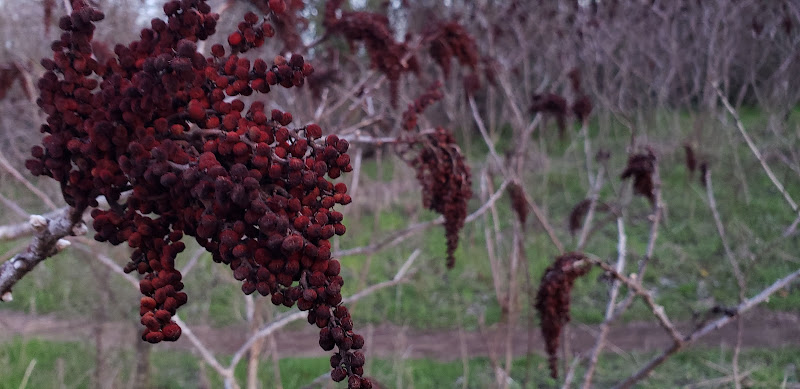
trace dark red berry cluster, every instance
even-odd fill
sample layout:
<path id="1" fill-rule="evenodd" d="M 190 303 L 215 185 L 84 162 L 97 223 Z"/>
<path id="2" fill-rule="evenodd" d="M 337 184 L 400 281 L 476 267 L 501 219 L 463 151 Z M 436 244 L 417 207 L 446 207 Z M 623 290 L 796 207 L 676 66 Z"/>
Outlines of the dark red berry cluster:
<path id="1" fill-rule="evenodd" d="M 259 23 L 260 21 L 258 16 L 252 12 L 248 12 L 245 16 L 244 21 L 240 22 L 237 27 L 238 30 L 229 35 L 227 41 L 231 49 L 235 53 L 242 53 L 248 51 L 249 49 L 262 46 L 266 38 L 274 37 L 275 31 L 270 23 L 264 22 Z M 219 51 L 223 48 L 220 46 L 216 46 L 215 50 L 211 53 L 215 56 L 220 57 L 224 56 L 224 51 Z"/>
<path id="2" fill-rule="evenodd" d="M 591 100 L 587 94 L 583 91 L 580 72 L 577 68 L 573 68 L 568 74 L 573 92 L 576 97 L 572 104 L 571 109 L 572 112 L 581 123 L 585 123 L 589 116 L 593 108 Z"/>
<path id="3" fill-rule="evenodd" d="M 555 117 L 559 131 L 559 136 L 563 139 L 566 129 L 566 121 L 568 112 L 567 110 L 568 106 L 565 98 L 553 93 L 544 93 L 542 94 L 537 94 L 532 97 L 532 103 L 529 109 L 530 112 L 536 113 L 538 112 Z"/>
<path id="4" fill-rule="evenodd" d="M 683 146 L 685 153 L 685 164 L 689 173 L 690 177 L 694 175 L 694 173 L 697 169 L 698 161 L 694 149 L 691 144 L 687 142 L 683 144 Z"/>
<path id="5" fill-rule="evenodd" d="M 568 218 L 568 229 L 573 236 L 582 229 L 586 217 L 591 207 L 592 199 L 588 198 L 576 204 L 571 211 Z M 596 200 L 595 207 L 595 212 L 610 212 L 611 208 L 609 205 L 598 200 Z"/>
<path id="6" fill-rule="evenodd" d="M 363 377 L 363 338 L 353 332 L 353 320 L 342 303 L 340 263 L 331 257 L 331 237 L 346 233 L 342 215 L 333 206 L 351 203 L 345 184 L 330 182 L 351 169 L 348 142 L 333 135 L 325 137 L 317 124 L 290 129 L 291 113 L 265 109 L 263 102 L 246 103 L 236 97 L 269 92 L 276 84 L 288 88 L 301 85 L 314 68 L 300 56 L 277 57 L 270 63 L 260 59 L 252 61 L 235 55 L 261 45 L 272 33 L 272 28 L 250 12 L 228 38 L 231 55 L 220 45 L 214 45 L 208 58 L 196 51 L 196 42 L 214 34 L 218 17 L 203 0 L 168 1 L 163 8 L 168 20 L 154 19 L 138 41 L 114 47 L 114 56 L 103 64 L 92 58 L 92 24 L 104 15 L 76 0 L 73 13 L 60 19 L 62 37 L 52 45 L 54 56 L 41 62 L 47 71 L 38 83 L 41 93 L 38 103 L 48 116 L 42 147 L 34 147 L 27 166 L 34 174 L 51 176 L 60 182 L 66 202 L 79 209 L 98 206 L 95 197 L 104 194 L 110 205 L 109 210 L 93 209 L 95 239 L 116 244 L 127 242 L 134 250 L 125 270 L 145 275 L 140 282 L 142 338 L 152 343 L 177 340 L 182 332 L 171 318 L 188 299 L 174 259 L 184 250 L 183 235 L 190 236 L 212 254 L 213 260 L 228 265 L 246 294 L 270 295 L 273 303 L 309 311 L 308 321 L 320 327 L 320 344 L 326 351 L 338 347 L 332 377 L 339 380 L 348 377 L 350 388 L 371 388 L 371 382 Z"/>
<path id="7" fill-rule="evenodd" d="M 422 113 L 432 104 L 442 99 L 444 96 L 440 90 L 441 84 L 440 82 L 435 82 L 427 90 L 410 104 L 408 106 L 402 115 L 401 126 L 405 131 L 414 131 L 417 127 L 418 115 Z"/>
<path id="8" fill-rule="evenodd" d="M 568 72 L 568 76 L 574 97 L 574 100 L 570 106 L 564 97 L 554 93 L 549 93 L 535 94 L 532 98 L 532 103 L 529 109 L 532 112 L 540 112 L 549 116 L 555 117 L 559 130 L 559 135 L 562 139 L 565 135 L 568 115 L 573 114 L 578 121 L 585 125 L 593 108 L 591 100 L 582 88 L 580 71 L 576 68 Z"/>
<path id="9" fill-rule="evenodd" d="M 308 19 L 302 16 L 305 5 L 302 0 L 289 0 L 285 6 L 285 10 L 280 12 L 275 11 L 272 20 L 278 36 L 284 44 L 281 52 L 295 52 L 305 48 L 301 35 L 301 32 L 307 28 L 310 23 Z"/>
<path id="10" fill-rule="evenodd" d="M 389 80 L 392 99 L 395 104 L 398 94 L 399 79 L 402 73 L 411 71 L 418 72 L 419 66 L 415 56 L 411 55 L 407 42 L 399 42 L 394 39 L 394 33 L 389 25 L 388 17 L 377 13 L 344 11 L 340 10 L 344 0 L 330 0 L 326 2 L 323 25 L 327 28 L 327 34 L 336 34 L 341 35 L 351 44 L 358 42 L 363 42 L 370 57 L 372 67 L 385 74 Z"/>
<path id="11" fill-rule="evenodd" d="M 425 35 L 429 45 L 429 52 L 431 56 L 447 77 L 449 74 L 451 66 L 451 58 L 454 57 L 464 66 L 468 67 L 474 71 L 478 64 L 479 56 L 476 42 L 460 23 L 452 21 L 437 24 Z"/>
<path id="12" fill-rule="evenodd" d="M 516 214 L 521 224 L 524 226 L 526 222 L 529 213 L 529 209 L 528 205 L 523 188 L 521 187 L 519 183 L 511 183 L 509 186 L 509 194 L 511 201 L 512 208 Z"/>
<path id="13" fill-rule="evenodd" d="M 546 269 L 536 296 L 535 306 L 540 316 L 541 331 L 546 344 L 546 350 L 548 354 L 550 371 L 553 378 L 558 378 L 557 354 L 560 336 L 564 325 L 570 321 L 570 292 L 576 279 L 586 274 L 592 266 L 578 263 L 586 258 L 582 253 L 570 252 L 557 257 L 554 263 Z"/>
<path id="14" fill-rule="evenodd" d="M 655 171 L 656 157 L 651 149 L 648 147 L 644 153 L 633 154 L 629 156 L 627 165 L 620 177 L 623 181 L 630 177 L 633 177 L 633 183 L 634 193 L 647 198 L 651 204 L 655 204 L 655 186 L 653 176 Z"/>
<path id="15" fill-rule="evenodd" d="M 24 85 L 22 78 L 22 74 L 19 67 L 21 65 L 11 62 L 13 63 L 8 63 L 0 64 L 0 100 L 3 100 L 5 98 L 8 91 L 13 85 L 15 81 L 19 81 L 19 83 Z"/>
<path id="16" fill-rule="evenodd" d="M 415 167 L 417 178 L 422 187 L 422 200 L 425 207 L 444 216 L 444 225 L 447 242 L 447 267 L 452 268 L 455 263 L 454 253 L 458 246 L 460 230 L 463 228 L 467 214 L 467 204 L 472 195 L 470 170 L 452 133 L 446 129 L 439 127 L 431 134 L 422 134 L 418 135 L 414 144 L 417 148 L 416 155 L 411 161 L 411 166 Z"/>
<path id="17" fill-rule="evenodd" d="M 454 253 L 458 245 L 460 231 L 463 227 L 467 212 L 467 203 L 472 195 L 470 170 L 451 132 L 438 126 L 432 133 L 420 132 L 411 134 L 406 141 L 397 144 L 404 148 L 398 150 L 402 155 L 413 154 L 407 160 L 416 171 L 417 178 L 422 187 L 422 200 L 425 207 L 444 216 L 444 224 L 447 241 L 447 267 L 452 268 L 455 263 Z M 401 127 L 409 133 L 417 130 L 417 115 L 423 113 L 426 108 L 443 97 L 439 89 L 440 83 L 436 82 L 410 105 L 402 115 Z"/>
<path id="18" fill-rule="evenodd" d="M 305 7 L 304 1 L 300 0 L 248 0 L 254 6 L 262 13 L 269 16 L 277 36 L 285 45 L 280 52 L 296 52 L 304 48 L 301 35 L 302 29 L 308 26 L 309 22 L 301 13 Z"/>

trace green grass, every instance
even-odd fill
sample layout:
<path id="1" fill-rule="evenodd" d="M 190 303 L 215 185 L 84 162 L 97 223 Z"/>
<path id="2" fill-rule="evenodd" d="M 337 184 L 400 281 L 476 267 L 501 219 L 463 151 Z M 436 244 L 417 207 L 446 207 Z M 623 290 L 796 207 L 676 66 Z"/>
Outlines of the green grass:
<path id="1" fill-rule="evenodd" d="M 17 389 L 32 359 L 36 361 L 27 388 L 47 388 L 56 386 L 60 382 L 71 388 L 90 388 L 94 369 L 94 349 L 87 344 L 74 342 L 51 342 L 16 338 L 12 341 L 0 344 L 0 389 Z M 451 363 L 427 359 L 390 359 L 370 358 L 366 367 L 366 374 L 375 378 L 386 387 L 411 388 L 481 388 L 491 387 L 495 379 L 491 362 L 488 358 L 474 358 L 467 361 L 466 367 L 456 353 Z M 731 350 L 692 349 L 677 354 L 662 366 L 649 378 L 636 386 L 642 388 L 680 387 L 687 384 L 730 376 Z M 198 387 L 204 378 L 214 388 L 222 386 L 222 379 L 196 356 L 190 353 L 166 350 L 154 348 L 150 355 L 150 370 L 152 387 L 165 388 Z M 764 388 L 779 387 L 784 378 L 789 385 L 800 382 L 795 366 L 800 357 L 800 349 L 783 348 L 775 350 L 744 349 L 740 356 L 740 371 L 749 373 L 745 382 L 749 387 Z M 298 388 L 308 384 L 329 369 L 327 357 L 310 358 L 282 358 L 279 363 L 281 382 L 285 388 Z M 655 355 L 638 353 L 618 355 L 609 353 L 601 356 L 594 382 L 596 387 L 607 387 L 628 375 Z M 543 388 L 556 387 L 554 381 L 548 377 L 546 360 L 538 355 L 530 358 L 515 358 L 510 374 L 512 388 Z M 120 386 L 130 377 L 135 364 L 133 351 L 118 350 L 110 353 L 109 359 L 126 362 L 118 366 L 117 382 Z M 260 362 L 258 377 L 263 387 L 275 387 L 272 363 L 264 357 Z M 246 378 L 246 363 L 241 363 L 235 373 L 238 381 L 242 384 Z M 583 370 L 579 367 L 577 377 L 582 377 Z"/>

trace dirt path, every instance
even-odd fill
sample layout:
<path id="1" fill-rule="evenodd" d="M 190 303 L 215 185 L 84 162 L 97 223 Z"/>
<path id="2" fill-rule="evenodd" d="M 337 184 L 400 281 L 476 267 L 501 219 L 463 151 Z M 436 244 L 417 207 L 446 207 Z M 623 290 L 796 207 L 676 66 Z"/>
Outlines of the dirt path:
<path id="1" fill-rule="evenodd" d="M 404 328 L 389 324 L 361 327 L 361 333 L 367 338 L 368 352 L 374 356 L 387 357 L 401 355 L 412 358 L 430 358 L 448 362 L 462 357 L 461 350 L 465 349 L 469 357 L 484 356 L 503 351 L 509 329 L 502 325 L 493 326 L 483 333 L 452 330 L 440 330 L 430 331 Z M 108 347 L 132 347 L 140 327 L 133 320 L 129 323 L 116 322 L 97 325 L 88 318 L 84 321 L 75 319 L 65 320 L 46 315 L 36 316 L 10 311 L 0 311 L 0 342 L 7 341 L 15 336 L 32 337 L 61 341 L 87 341 L 100 334 L 102 344 Z M 774 348 L 786 346 L 800 346 L 800 314 L 757 310 L 745 315 L 743 347 Z M 670 341 L 658 324 L 653 322 L 636 322 L 613 325 L 609 335 L 609 352 L 651 351 L 664 348 Z M 281 331 L 275 336 L 281 356 L 308 357 L 328 355 L 317 345 L 318 333 L 315 327 L 307 326 L 302 329 Z M 248 333 L 244 327 L 211 328 L 207 326 L 196 325 L 191 328 L 212 352 L 226 354 L 233 353 L 246 339 Z M 514 355 L 525 355 L 531 335 L 534 349 L 539 352 L 544 349 L 538 328 L 529 329 L 515 326 L 510 332 Z M 569 331 L 570 343 L 573 352 L 582 352 L 593 346 L 597 327 L 571 323 Z M 700 345 L 711 347 L 725 346 L 732 349 L 736 336 L 736 325 L 729 325 L 702 339 Z M 161 344 L 156 347 L 189 350 L 193 348 L 187 337 L 183 337 L 174 344 Z M 683 331 L 691 330 L 691 325 L 687 323 L 678 326 Z"/>

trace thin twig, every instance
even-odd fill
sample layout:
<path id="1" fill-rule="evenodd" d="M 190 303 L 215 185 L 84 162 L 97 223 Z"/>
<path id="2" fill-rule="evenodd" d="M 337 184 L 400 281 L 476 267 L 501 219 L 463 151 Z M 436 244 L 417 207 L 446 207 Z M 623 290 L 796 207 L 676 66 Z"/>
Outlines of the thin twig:
<path id="1" fill-rule="evenodd" d="M 505 293 L 502 288 L 504 284 L 501 273 L 502 269 L 496 255 L 496 242 L 492 235 L 492 231 L 489 220 L 489 214 L 484 217 L 484 236 L 486 243 L 486 248 L 492 276 L 493 284 L 497 300 L 502 310 L 507 304 L 507 299 Z M 488 175 L 485 170 L 481 177 L 481 196 L 485 197 L 488 191 L 490 182 Z M 500 240 L 499 231 L 499 227 L 495 208 L 493 205 L 491 215 L 495 226 L 494 237 Z"/>
<path id="2" fill-rule="evenodd" d="M 468 101 L 476 124 L 483 138 L 484 142 L 488 147 L 490 155 L 494 158 L 498 168 L 499 168 L 503 175 L 509 178 L 509 172 L 504 163 L 503 159 L 498 154 L 494 145 L 494 143 L 485 127 L 484 123 L 480 115 L 476 104 L 474 98 L 470 96 Z"/>
<path id="3" fill-rule="evenodd" d="M 739 131 L 754 155 L 757 159 L 773 184 L 783 196 L 785 200 L 794 212 L 800 216 L 800 209 L 782 184 L 777 178 L 768 165 L 755 144 L 750 137 L 743 125 L 736 109 L 732 106 L 719 87 L 717 83 L 712 84 L 721 101 L 733 118 Z"/>
<path id="4" fill-rule="evenodd" d="M 587 173 L 587 177 L 590 188 L 595 186 L 594 178 L 592 175 L 592 166 L 591 162 L 592 158 L 591 153 L 591 148 L 589 135 L 588 124 L 588 120 L 583 120 L 580 132 L 583 137 L 583 142 L 585 158 L 585 166 Z M 599 177 L 600 172 L 598 172 Z"/>
<path id="5" fill-rule="evenodd" d="M 233 369 L 229 369 L 222 366 L 212 353 L 194 333 L 191 329 L 178 315 L 174 315 L 172 318 L 181 328 L 182 336 L 186 336 L 200 354 L 204 360 L 222 376 L 225 378 L 225 388 L 238 388 L 239 386 L 235 381 Z"/>
<path id="6" fill-rule="evenodd" d="M 516 177 L 506 169 L 505 162 L 498 154 L 486 129 L 473 98 L 471 96 L 469 101 L 472 111 L 474 119 L 490 152 L 490 154 L 495 160 L 498 167 L 507 180 L 517 181 Z M 557 237 L 546 216 L 536 204 L 526 190 L 524 185 L 518 184 L 518 186 L 522 191 L 527 202 L 542 226 L 547 232 L 552 242 L 560 252 L 564 253 L 564 246 Z"/>
<path id="7" fill-rule="evenodd" d="M 509 311 L 507 325 L 511 328 L 515 327 L 518 316 L 517 294 L 518 290 L 517 283 L 517 279 L 519 264 L 524 240 L 520 223 L 515 218 L 514 225 L 514 235 L 512 241 L 513 246 L 509 271 L 508 302 Z M 506 334 L 505 375 L 509 378 L 511 373 L 513 352 L 512 335 L 513 331 L 509 330 Z M 505 380 L 502 387 L 504 389 L 508 388 L 509 380 Z"/>
<path id="8" fill-rule="evenodd" d="M 601 165 L 593 182 L 594 184 L 591 189 L 589 196 L 590 201 L 590 205 L 586 215 L 584 221 L 579 237 L 576 249 L 576 251 L 581 251 L 588 241 L 589 234 L 596 209 L 600 190 L 603 184 L 604 167 Z"/>
<path id="9" fill-rule="evenodd" d="M 547 218 L 544 213 L 533 200 L 526 190 L 522 186 L 522 191 L 525 199 L 529 206 L 540 223 L 547 233 L 551 241 L 556 247 L 560 253 L 564 253 L 565 251 L 564 245 L 561 242 L 557 237 L 554 230 L 550 224 Z"/>
<path id="10" fill-rule="evenodd" d="M 640 262 L 638 271 L 636 276 L 639 281 L 644 278 L 644 274 L 647 268 L 647 265 L 654 255 L 656 241 L 658 236 L 659 228 L 665 207 L 662 196 L 660 175 L 660 171 L 657 163 L 655 163 L 652 178 L 654 185 L 653 191 L 655 198 L 655 202 L 654 213 L 651 217 L 651 223 L 650 232 L 648 238 L 648 242 L 644 257 Z M 634 296 L 632 289 L 623 301 L 617 307 L 614 314 L 614 319 L 624 313 L 629 307 L 633 300 Z"/>
<path id="11" fill-rule="evenodd" d="M 1 153 L 0 155 L 0 165 L 8 172 L 18 181 L 24 185 L 27 189 L 33 193 L 42 200 L 42 202 L 48 206 L 52 210 L 56 210 L 59 208 L 50 198 L 50 197 L 34 185 L 28 180 L 15 168 L 12 165 Z"/>
<path id="12" fill-rule="evenodd" d="M 188 273 L 195 267 L 199 260 L 207 251 L 205 248 L 201 247 L 194 251 L 192 255 L 189 260 L 180 271 L 184 279 Z"/>
<path id="13" fill-rule="evenodd" d="M 24 373 L 23 379 L 22 380 L 19 386 L 19 389 L 25 389 L 27 386 L 28 381 L 30 377 L 37 362 L 37 361 L 34 357 L 29 363 Z"/>
<path id="14" fill-rule="evenodd" d="M 606 309 L 604 322 L 601 324 L 600 333 L 597 337 L 597 341 L 589 359 L 589 363 L 584 378 L 583 389 L 590 389 L 591 383 L 600 354 L 604 346 L 605 340 L 608 334 L 611 322 L 614 316 L 614 310 L 621 283 L 615 279 L 612 284 L 608 303 Z M 618 232 L 618 256 L 615 271 L 620 274 L 624 272 L 626 257 L 626 236 L 624 226 L 624 219 L 620 216 L 617 220 Z M 599 174 L 596 179 L 599 181 L 601 176 Z"/>
<path id="15" fill-rule="evenodd" d="M 739 292 L 739 303 L 745 302 L 746 284 L 745 279 L 738 262 L 735 257 L 731 249 L 726 236 L 724 228 L 716 203 L 712 185 L 711 169 L 706 169 L 705 176 L 706 192 L 709 206 L 711 210 L 725 253 L 726 258 L 733 269 L 734 275 L 737 281 Z M 736 389 L 740 389 L 741 387 L 738 361 L 741 347 L 742 334 L 743 328 L 741 317 L 737 318 L 737 340 L 732 360 L 734 382 Z"/>
<path id="16" fill-rule="evenodd" d="M 567 372 L 565 376 L 564 381 L 561 387 L 563 389 L 571 389 L 572 385 L 572 382 L 574 379 L 577 368 L 580 363 L 586 357 L 583 355 L 576 355 L 573 359 Z"/>
<path id="17" fill-rule="evenodd" d="M 0 200 L 6 207 L 11 209 L 15 213 L 23 218 L 27 218 L 30 214 L 24 210 L 21 206 L 14 201 L 0 194 Z M 2 234 L 0 232 L 0 237 Z"/>
<path id="18" fill-rule="evenodd" d="M 651 293 L 640 284 L 637 277 L 632 278 L 626 276 L 610 266 L 609 264 L 592 255 L 587 255 L 587 261 L 601 268 L 615 278 L 623 283 L 637 295 L 641 297 L 650 309 L 651 313 L 657 318 L 659 323 L 662 327 L 676 343 L 680 343 L 683 337 L 673 324 L 666 314 L 664 310 L 663 306 L 656 304 L 655 300 Z M 575 267 L 581 264 L 577 261 Z M 615 319 L 615 313 L 611 320 Z"/>

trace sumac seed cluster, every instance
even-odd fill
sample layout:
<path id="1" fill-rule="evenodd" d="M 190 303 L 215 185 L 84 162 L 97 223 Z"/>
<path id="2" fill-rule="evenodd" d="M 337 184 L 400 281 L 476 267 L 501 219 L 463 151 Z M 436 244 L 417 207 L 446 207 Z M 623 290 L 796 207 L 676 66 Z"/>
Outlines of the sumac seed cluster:
<path id="1" fill-rule="evenodd" d="M 176 256 L 186 248 L 181 238 L 191 236 L 219 262 L 229 266 L 245 294 L 257 293 L 270 297 L 273 303 L 308 311 L 308 321 L 320 328 L 320 346 L 326 350 L 338 349 L 331 360 L 333 380 L 347 380 L 350 388 L 371 388 L 371 382 L 363 377 L 363 338 L 353 332 L 353 320 L 342 304 L 340 263 L 331 257 L 330 238 L 346 233 L 342 214 L 333 207 L 351 203 L 345 184 L 330 181 L 351 170 L 348 141 L 324 133 L 317 124 L 291 128 L 291 113 L 265 109 L 263 102 L 246 103 L 237 97 L 269 92 L 272 87 L 301 87 L 314 68 L 299 55 L 277 56 L 270 62 L 236 56 L 261 45 L 275 30 L 251 12 L 227 38 L 228 50 L 221 45 L 211 46 L 211 58 L 197 52 L 197 42 L 214 34 L 218 17 L 203 0 L 168 1 L 164 6 L 166 20 L 152 19 L 151 27 L 142 30 L 140 40 L 114 47 L 114 56 L 102 63 L 94 59 L 92 48 L 93 23 L 102 19 L 103 14 L 80 1 L 74 2 L 74 12 L 58 21 L 63 35 L 52 44 L 53 58 L 41 61 L 47 71 L 38 83 L 41 95 L 37 103 L 47 115 L 42 146 L 35 146 L 27 166 L 35 175 L 47 175 L 59 181 L 66 201 L 78 209 L 98 206 L 95 197 L 104 195 L 111 207 L 92 211 L 96 239 L 117 245 L 126 242 L 134 250 L 124 271 L 140 273 L 142 339 L 153 343 L 178 340 L 182 331 L 172 318 L 187 301 L 181 274 L 175 265 Z M 283 1 L 269 1 L 270 6 L 284 5 Z"/>
<path id="2" fill-rule="evenodd" d="M 416 143 L 418 147 L 416 156 L 411 160 L 411 165 L 415 168 L 417 179 L 422 187 L 422 200 L 425 207 L 444 216 L 444 225 L 447 242 L 447 267 L 452 268 L 455 263 L 455 251 L 458 246 L 460 230 L 463 228 L 467 214 L 467 202 L 472 197 L 471 184 L 471 175 L 469 167 L 451 132 L 438 126 L 433 134 L 420 135 Z"/>
<path id="3" fill-rule="evenodd" d="M 656 167 L 656 157 L 651 148 L 647 148 L 645 152 L 630 155 L 625 169 L 620 176 L 622 180 L 632 177 L 633 183 L 634 193 L 642 196 L 648 199 L 651 204 L 655 204 L 655 184 L 653 175 Z"/>
<path id="4" fill-rule="evenodd" d="M 554 263 L 547 268 L 542 278 L 535 302 L 535 307 L 539 314 L 541 322 L 541 331 L 546 344 L 546 350 L 548 354 L 550 371 L 553 378 L 558 378 L 558 360 L 557 355 L 560 336 L 564 325 L 570 321 L 570 293 L 575 280 L 588 272 L 591 266 L 578 263 L 586 258 L 582 253 L 570 252 L 557 257 Z"/>
<path id="5" fill-rule="evenodd" d="M 422 200 L 425 207 L 442 215 L 444 219 L 445 234 L 447 239 L 447 267 L 452 268 L 455 263 L 454 253 L 457 248 L 459 240 L 458 234 L 464 225 L 467 213 L 467 202 L 472 196 L 470 170 L 452 133 L 446 129 L 438 126 L 433 132 L 418 131 L 417 116 L 432 104 L 441 99 L 444 95 L 439 91 L 440 83 L 435 83 L 409 106 L 402 116 L 401 126 L 409 135 L 406 141 L 401 143 L 405 149 L 399 150 L 401 154 L 412 154 L 407 160 L 416 171 L 417 178 L 422 187 Z"/>

